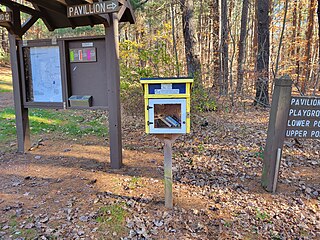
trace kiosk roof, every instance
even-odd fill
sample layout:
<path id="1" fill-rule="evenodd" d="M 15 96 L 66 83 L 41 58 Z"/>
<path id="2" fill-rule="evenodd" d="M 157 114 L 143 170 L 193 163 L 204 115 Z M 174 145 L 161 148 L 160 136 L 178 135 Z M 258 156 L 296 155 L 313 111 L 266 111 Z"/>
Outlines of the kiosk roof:
<path id="1" fill-rule="evenodd" d="M 65 28 L 69 27 L 74 28 L 81 26 L 93 26 L 99 24 L 109 24 L 109 18 L 107 14 L 82 16 L 74 18 L 68 18 L 67 13 L 67 8 L 71 6 L 94 3 L 100 1 L 96 0 L 29 0 L 23 1 L 23 4 L 13 0 L 0 0 L 0 6 L 7 6 L 13 13 L 13 23 L 7 22 L 0 22 L 0 26 L 5 27 L 14 34 L 19 35 L 23 35 L 25 31 L 21 31 L 27 25 L 32 25 L 37 19 L 41 18 L 49 30 L 52 31 L 59 28 Z M 118 0 L 120 7 L 118 14 L 119 22 L 126 22 L 135 23 L 135 19 L 131 5 L 129 0 Z M 32 17 L 20 26 L 19 15 L 20 11 L 26 13 L 32 16 Z"/>

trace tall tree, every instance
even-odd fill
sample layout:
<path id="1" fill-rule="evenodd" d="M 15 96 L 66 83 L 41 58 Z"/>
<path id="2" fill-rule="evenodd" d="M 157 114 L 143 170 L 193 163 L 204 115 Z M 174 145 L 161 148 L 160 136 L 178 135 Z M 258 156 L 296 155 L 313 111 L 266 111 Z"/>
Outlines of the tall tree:
<path id="1" fill-rule="evenodd" d="M 176 35 L 175 18 L 175 12 L 174 3 L 172 2 L 170 6 L 171 8 L 171 17 L 172 31 L 172 35 L 173 47 L 175 59 L 176 65 L 176 74 L 178 78 L 180 75 L 179 61 L 178 56 L 177 46 Z"/>
<path id="2" fill-rule="evenodd" d="M 318 20 L 318 36 L 319 40 L 318 38 L 319 43 L 318 50 L 318 71 L 317 78 L 314 90 L 314 95 L 317 87 L 318 87 L 320 76 L 319 77 L 320 73 L 320 0 L 318 0 L 317 14 Z"/>
<path id="3" fill-rule="evenodd" d="M 248 13 L 249 5 L 249 0 L 243 0 L 243 2 L 241 20 L 240 35 L 240 39 L 238 45 L 238 51 L 239 49 L 238 58 L 238 63 L 237 82 L 237 88 L 236 90 L 238 94 L 242 91 L 243 85 L 244 72 L 243 68 L 245 51 L 246 42 L 247 28 Z"/>
<path id="4" fill-rule="evenodd" d="M 293 8 L 292 19 L 292 43 L 293 45 L 291 49 L 291 52 L 289 53 L 290 59 L 296 59 L 296 54 L 297 36 L 297 1 L 299 0 L 294 0 Z M 296 74 L 296 71 L 292 73 Z"/>
<path id="5" fill-rule="evenodd" d="M 264 106 L 269 106 L 269 93 L 268 89 L 269 81 L 269 46 L 270 48 L 269 31 L 270 20 L 269 13 L 269 7 L 270 5 L 269 0 L 257 0 L 257 10 L 258 32 L 258 43 L 257 66 L 256 90 L 256 96 L 254 104 Z"/>
<path id="6" fill-rule="evenodd" d="M 228 54 L 229 50 L 228 41 L 229 28 L 228 23 L 228 11 L 227 0 L 221 0 L 221 15 L 220 22 L 221 20 L 220 27 L 221 34 L 220 38 L 221 62 L 220 93 L 221 95 L 225 95 L 228 94 L 228 88 L 229 82 L 228 84 L 229 79 L 229 75 L 228 60 L 229 62 Z"/>
<path id="7" fill-rule="evenodd" d="M 300 69 L 301 71 L 300 57 L 301 49 L 300 44 L 297 44 L 296 49 L 296 58 L 295 56 L 296 62 L 296 66 L 295 70 L 297 77 L 296 76 L 296 81 L 297 83 L 300 82 Z M 298 21 L 296 23 L 296 37 L 297 41 L 299 41 L 301 37 L 301 33 L 302 15 L 302 11 L 298 11 Z M 302 0 L 301 2 L 300 0 L 298 9 L 301 9 L 302 5 Z"/>
<path id="8" fill-rule="evenodd" d="M 274 71 L 274 80 L 277 77 L 279 66 L 280 57 L 281 53 L 282 45 L 284 34 L 284 33 L 286 26 L 287 17 L 288 7 L 289 3 L 288 0 L 285 0 L 285 6 L 283 20 L 282 28 L 280 36 L 278 48 L 276 60 L 276 63 Z"/>
<path id="9" fill-rule="evenodd" d="M 309 77 L 311 65 L 311 52 L 312 40 L 313 34 L 312 36 L 314 24 L 315 6 L 315 0 L 310 0 L 308 11 L 308 17 L 307 26 L 306 37 L 305 58 L 304 77 L 301 86 L 301 92 L 304 93 L 306 92 L 306 88 L 309 80 Z"/>
<path id="10" fill-rule="evenodd" d="M 194 9 L 193 0 L 181 0 L 182 19 L 184 39 L 185 49 L 187 64 L 188 75 L 191 76 L 198 76 L 199 80 L 198 84 L 202 82 L 200 80 L 201 72 L 201 68 L 200 59 L 198 53 L 197 40 L 195 36 L 196 36 L 196 27 L 194 13 Z"/>
<path id="11" fill-rule="evenodd" d="M 209 68 L 214 72 L 210 74 L 214 80 L 213 84 L 211 85 L 218 85 L 219 81 L 220 69 L 220 62 L 219 51 L 220 53 L 219 44 L 219 35 L 217 30 L 215 29 L 219 29 L 219 0 L 213 0 L 210 7 L 210 17 L 212 20 L 210 26 L 211 24 L 210 36 L 209 41 L 209 45 L 212 44 L 212 50 L 208 52 L 208 61 L 213 65 Z"/>

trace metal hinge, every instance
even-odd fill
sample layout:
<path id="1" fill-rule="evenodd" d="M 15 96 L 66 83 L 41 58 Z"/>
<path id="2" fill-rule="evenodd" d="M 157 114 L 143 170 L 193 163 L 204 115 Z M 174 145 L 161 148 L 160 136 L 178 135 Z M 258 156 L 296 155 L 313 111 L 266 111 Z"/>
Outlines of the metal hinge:
<path id="1" fill-rule="evenodd" d="M 149 121 L 147 122 L 148 126 L 153 124 L 155 123 Z"/>
<path id="2" fill-rule="evenodd" d="M 147 110 L 152 109 L 154 108 L 150 106 L 147 106 Z"/>

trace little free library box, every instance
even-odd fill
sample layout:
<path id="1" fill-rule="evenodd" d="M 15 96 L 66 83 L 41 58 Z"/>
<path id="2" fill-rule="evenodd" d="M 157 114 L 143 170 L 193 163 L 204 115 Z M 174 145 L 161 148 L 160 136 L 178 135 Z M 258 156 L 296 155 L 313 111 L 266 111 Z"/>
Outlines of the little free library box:
<path id="1" fill-rule="evenodd" d="M 184 134 L 190 132 L 190 100 L 191 86 L 193 82 L 193 78 L 142 78 L 140 81 L 144 88 L 145 110 L 145 119 L 146 133 L 157 134 Z"/>

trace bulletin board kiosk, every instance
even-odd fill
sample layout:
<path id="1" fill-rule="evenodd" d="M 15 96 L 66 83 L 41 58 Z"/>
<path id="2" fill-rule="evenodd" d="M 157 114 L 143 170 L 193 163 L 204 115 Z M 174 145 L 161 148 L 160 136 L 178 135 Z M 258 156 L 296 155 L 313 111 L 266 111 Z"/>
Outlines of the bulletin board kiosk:
<path id="1" fill-rule="evenodd" d="M 164 171 L 165 193 L 165 206 L 170 209 L 173 207 L 172 176 L 172 143 L 182 134 L 190 133 L 190 107 L 191 89 L 193 82 L 193 78 L 142 78 L 140 81 L 143 86 L 145 106 L 145 129 L 146 133 L 153 134 L 164 142 Z"/>
<path id="2" fill-rule="evenodd" d="M 29 108 L 45 108 L 64 109 L 73 108 L 106 109 L 109 113 L 109 126 L 110 158 L 111 168 L 119 169 L 122 165 L 122 148 L 120 90 L 119 43 L 119 24 L 127 22 L 134 24 L 135 20 L 134 12 L 129 0 L 76 0 L 72 1 L 50 0 L 28 0 L 24 1 L 2 0 L 0 4 L 0 27 L 6 28 L 9 34 L 11 66 L 12 72 L 15 109 L 18 152 L 23 153 L 29 150 L 31 146 L 30 135 L 29 116 L 28 112 Z M 83 26 L 103 25 L 105 34 L 101 36 L 61 39 L 56 38 L 41 40 L 27 40 L 23 37 L 28 31 L 40 18 L 49 31 L 64 28 L 75 28 Z M 22 14 L 26 14 L 30 17 L 22 22 Z"/>

